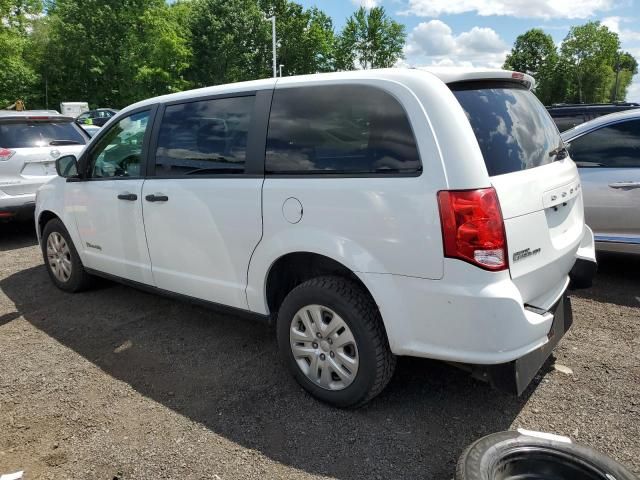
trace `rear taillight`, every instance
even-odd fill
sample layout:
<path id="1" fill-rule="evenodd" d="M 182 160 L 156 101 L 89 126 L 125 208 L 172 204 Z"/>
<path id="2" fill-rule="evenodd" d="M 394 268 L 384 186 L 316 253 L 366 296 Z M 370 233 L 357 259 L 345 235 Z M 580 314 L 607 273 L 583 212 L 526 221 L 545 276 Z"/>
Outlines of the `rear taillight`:
<path id="1" fill-rule="evenodd" d="M 15 153 L 15 151 L 9 149 L 3 148 L 0 147 L 0 161 L 5 161 L 10 159 Z"/>
<path id="2" fill-rule="evenodd" d="M 506 238 L 504 224 L 498 199 L 494 187 L 475 190 L 447 191 L 438 191 L 438 199 L 441 221 L 445 256 L 460 259 L 489 270 L 496 271 L 508 268 Z"/>

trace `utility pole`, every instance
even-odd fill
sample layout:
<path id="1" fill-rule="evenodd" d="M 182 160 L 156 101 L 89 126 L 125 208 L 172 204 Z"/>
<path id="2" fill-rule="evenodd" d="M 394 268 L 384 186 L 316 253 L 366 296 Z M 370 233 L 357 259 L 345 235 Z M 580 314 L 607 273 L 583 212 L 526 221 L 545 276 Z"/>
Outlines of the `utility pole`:
<path id="1" fill-rule="evenodd" d="M 284 65 L 285 64 L 280 64 L 279 67 L 279 76 L 282 77 L 283 75 L 282 76 L 282 72 Z"/>
<path id="2" fill-rule="evenodd" d="M 273 16 L 265 19 L 265 21 L 272 21 L 272 37 L 273 59 L 273 77 L 277 79 L 277 75 L 278 71 L 277 69 L 276 44 L 276 18 L 274 14 Z"/>

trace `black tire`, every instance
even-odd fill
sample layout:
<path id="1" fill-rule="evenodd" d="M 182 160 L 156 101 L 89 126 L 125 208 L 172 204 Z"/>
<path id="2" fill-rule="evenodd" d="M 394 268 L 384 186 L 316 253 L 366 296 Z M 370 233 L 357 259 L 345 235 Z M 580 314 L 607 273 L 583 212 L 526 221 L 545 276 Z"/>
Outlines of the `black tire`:
<path id="1" fill-rule="evenodd" d="M 280 307 L 277 319 L 277 333 L 280 352 L 289 369 L 299 384 L 312 395 L 322 401 L 340 408 L 355 408 L 364 405 L 380 393 L 389 382 L 395 369 L 396 359 L 390 350 L 387 337 L 379 311 L 373 300 L 356 282 L 340 277 L 326 276 L 311 279 L 294 288 L 287 296 Z M 359 366 L 353 382 L 341 390 L 327 390 L 317 385 L 306 376 L 295 361 L 290 342 L 290 327 L 298 310 L 308 305 L 321 305 L 330 309 L 337 313 L 349 327 L 356 342 L 359 358 Z"/>
<path id="2" fill-rule="evenodd" d="M 55 218 L 47 222 L 42 232 L 41 243 L 41 248 L 45 265 L 48 273 L 53 283 L 62 290 L 68 292 L 77 292 L 85 290 L 93 285 L 94 277 L 87 273 L 83 265 L 71 238 L 63 223 L 59 219 Z M 62 281 L 56 277 L 49 262 L 47 254 L 47 242 L 50 236 L 55 233 L 61 234 L 69 248 L 69 256 L 71 263 L 71 273 L 69 277 L 66 281 Z"/>
<path id="3" fill-rule="evenodd" d="M 502 480 L 527 478 L 533 480 L 539 479 L 570 480 L 578 479 L 585 480 L 638 480 L 625 467 L 602 453 L 583 445 L 522 434 L 515 431 L 509 431 L 491 434 L 476 441 L 465 450 L 458 461 L 455 480 Z"/>

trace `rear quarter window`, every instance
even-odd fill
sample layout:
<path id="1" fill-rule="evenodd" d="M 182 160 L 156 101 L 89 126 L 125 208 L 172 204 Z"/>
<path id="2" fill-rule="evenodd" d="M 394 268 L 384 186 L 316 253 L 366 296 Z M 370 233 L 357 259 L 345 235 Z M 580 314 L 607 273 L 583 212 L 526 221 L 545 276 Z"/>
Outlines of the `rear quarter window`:
<path id="1" fill-rule="evenodd" d="M 495 83 L 472 82 L 449 86 L 465 112 L 479 144 L 489 175 L 494 176 L 530 169 L 552 162 L 555 158 L 553 153 L 562 143 L 557 127 L 543 105 L 538 100 L 533 93 L 526 88 L 513 83 Z"/>
<path id="2" fill-rule="evenodd" d="M 328 85 L 306 87 L 286 88 L 275 91 L 270 116 L 266 154 L 266 172 L 284 174 L 329 174 L 358 175 L 401 174 L 418 175 L 422 170 L 414 135 L 408 118 L 401 104 L 387 92 L 374 87 L 363 85 Z"/>
<path id="3" fill-rule="evenodd" d="M 49 146 L 52 141 L 66 141 L 82 145 L 85 145 L 88 139 L 86 135 L 82 133 L 73 121 L 59 122 L 31 121 L 11 121 L 4 123 L 0 123 L 0 147 L 5 148 L 28 148 Z"/>

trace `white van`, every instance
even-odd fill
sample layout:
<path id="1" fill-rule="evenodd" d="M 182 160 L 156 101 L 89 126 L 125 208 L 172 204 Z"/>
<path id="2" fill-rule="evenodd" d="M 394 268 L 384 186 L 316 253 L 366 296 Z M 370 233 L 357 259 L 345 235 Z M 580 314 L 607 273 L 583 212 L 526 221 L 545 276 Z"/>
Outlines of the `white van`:
<path id="1" fill-rule="evenodd" d="M 571 307 L 565 295 L 573 267 L 581 284 L 589 281 L 595 266 L 593 234 L 585 224 L 578 170 L 566 153 L 555 124 L 531 91 L 532 77 L 507 71 L 455 69 L 429 71 L 389 69 L 290 77 L 211 87 L 146 100 L 122 110 L 94 137 L 79 159 L 67 155 L 57 163 L 60 176 L 39 189 L 36 226 L 51 281 L 66 292 L 86 288 L 95 274 L 138 287 L 244 313 L 275 324 L 282 357 L 299 383 L 318 399 L 342 407 L 362 405 L 383 390 L 394 370 L 396 355 L 425 357 L 463 364 L 496 386 L 521 394 L 571 323 Z"/>
<path id="2" fill-rule="evenodd" d="M 61 102 L 60 106 L 62 115 L 69 116 L 76 118 L 83 113 L 89 110 L 89 106 L 87 102 Z"/>

